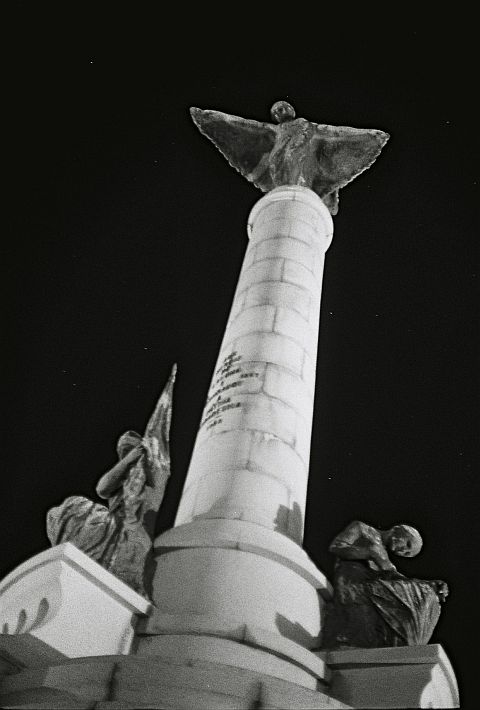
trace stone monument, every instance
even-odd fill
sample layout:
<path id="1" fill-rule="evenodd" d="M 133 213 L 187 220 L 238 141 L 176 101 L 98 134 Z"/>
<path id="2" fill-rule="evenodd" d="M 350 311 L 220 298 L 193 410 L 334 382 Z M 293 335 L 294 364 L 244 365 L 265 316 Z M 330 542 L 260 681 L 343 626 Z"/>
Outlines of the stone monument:
<path id="1" fill-rule="evenodd" d="M 0 687 L 2 707 L 63 707 L 128 708 L 256 708 L 451 707 L 459 704 L 455 678 L 445 652 L 437 645 L 397 646 L 325 643 L 324 624 L 330 618 L 331 637 L 338 640 L 338 618 L 332 615 L 336 593 L 302 548 L 307 487 L 324 256 L 333 236 L 332 214 L 338 211 L 338 191 L 373 163 L 389 136 L 382 131 L 327 126 L 296 117 L 291 105 L 281 100 L 272 106 L 273 123 L 263 123 L 213 111 L 190 109 L 194 122 L 242 175 L 266 193 L 251 210 L 247 228 L 249 242 L 191 459 L 174 527 L 155 539 L 149 600 L 116 575 L 114 566 L 106 569 L 67 541 L 25 563 L 2 582 L 12 621 L 1 637 L 4 679 Z M 68 616 L 81 614 L 85 628 L 68 637 Z M 335 549 L 336 555 L 345 542 L 358 549 L 360 537 L 350 531 Z M 105 634 L 105 611 L 112 634 Z M 391 538 L 376 531 L 385 545 Z M 370 548 L 364 564 L 375 556 Z"/>

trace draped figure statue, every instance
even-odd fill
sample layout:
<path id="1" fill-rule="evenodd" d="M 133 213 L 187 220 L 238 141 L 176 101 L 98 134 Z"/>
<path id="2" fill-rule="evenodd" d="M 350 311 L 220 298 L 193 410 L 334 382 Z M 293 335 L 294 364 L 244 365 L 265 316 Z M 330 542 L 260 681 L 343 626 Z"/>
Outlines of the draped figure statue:
<path id="1" fill-rule="evenodd" d="M 334 590 L 333 600 L 328 604 L 323 634 L 322 647 L 326 649 L 337 649 L 353 647 L 375 647 L 419 645 L 428 643 L 440 615 L 440 604 L 448 596 L 448 586 L 442 580 L 426 580 L 409 578 L 398 572 L 389 557 L 389 553 L 404 557 L 413 557 L 421 551 L 422 539 L 416 529 L 404 524 L 395 525 L 388 530 L 379 530 L 360 521 L 353 521 L 332 542 L 329 549 L 336 557 L 333 586 Z"/>
<path id="2" fill-rule="evenodd" d="M 151 569 L 151 553 L 156 519 L 170 474 L 169 434 L 171 421 L 172 399 L 176 370 L 175 365 L 146 428 L 144 436 L 130 430 L 120 437 L 117 447 L 119 461 L 114 467 L 102 476 L 97 485 L 97 494 L 108 502 L 108 506 L 93 501 L 83 496 L 70 496 L 60 505 L 47 512 L 47 534 L 52 546 L 69 541 L 142 595 L 147 596 Z"/>

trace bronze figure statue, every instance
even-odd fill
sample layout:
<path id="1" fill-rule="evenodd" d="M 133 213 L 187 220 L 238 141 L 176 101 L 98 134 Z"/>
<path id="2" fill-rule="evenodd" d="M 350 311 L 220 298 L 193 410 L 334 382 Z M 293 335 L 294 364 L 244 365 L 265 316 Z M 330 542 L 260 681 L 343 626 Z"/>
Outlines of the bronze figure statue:
<path id="1" fill-rule="evenodd" d="M 204 110 L 194 107 L 190 109 L 193 120 L 201 132 L 210 139 L 236 170 L 264 192 L 285 185 L 300 185 L 311 189 L 320 196 L 333 215 L 338 212 L 338 191 L 371 166 L 389 137 L 388 133 L 373 129 L 358 129 L 349 127 L 318 124 L 302 118 L 296 118 L 294 108 L 285 101 L 278 101 L 271 107 L 271 115 L 276 124 L 247 119 L 211 110 Z"/>
<path id="2" fill-rule="evenodd" d="M 57 545 L 69 541 L 141 594 L 148 597 L 149 564 L 156 519 L 170 474 L 169 434 L 171 419 L 173 389 L 176 373 L 175 365 L 149 422 L 143 436 L 133 431 L 128 431 L 120 437 L 117 447 L 119 462 L 99 480 L 96 490 L 98 495 L 108 501 L 108 507 L 82 496 L 70 496 L 60 505 L 51 509 L 47 515 L 47 534 L 52 545 Z"/>
<path id="3" fill-rule="evenodd" d="M 360 521 L 353 521 L 332 542 L 329 549 L 336 557 L 334 576 L 334 598 L 327 606 L 322 645 L 326 649 L 338 649 L 352 647 L 377 647 L 415 645 L 428 643 L 440 615 L 440 602 L 444 602 L 448 594 L 448 586 L 442 580 L 425 580 L 409 578 L 398 572 L 395 565 L 390 561 L 389 553 L 404 557 L 413 557 L 421 551 L 422 539 L 416 529 L 404 524 L 396 525 L 388 530 L 379 530 Z"/>

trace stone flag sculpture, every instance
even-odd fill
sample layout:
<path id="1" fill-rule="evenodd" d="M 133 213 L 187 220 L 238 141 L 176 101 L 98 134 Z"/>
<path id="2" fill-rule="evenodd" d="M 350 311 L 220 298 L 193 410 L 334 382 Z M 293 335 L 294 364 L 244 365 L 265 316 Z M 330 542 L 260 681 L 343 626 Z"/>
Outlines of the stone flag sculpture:
<path id="1" fill-rule="evenodd" d="M 100 479 L 96 489 L 99 496 L 108 501 L 108 507 L 78 495 L 69 497 L 60 505 L 51 509 L 47 515 L 47 534 L 53 546 L 69 541 L 141 594 L 148 596 L 149 561 L 156 519 L 170 474 L 169 434 L 171 419 L 173 389 L 176 373 L 175 365 L 148 424 L 143 437 L 133 431 L 128 431 L 120 437 L 117 447 L 119 462 Z"/>

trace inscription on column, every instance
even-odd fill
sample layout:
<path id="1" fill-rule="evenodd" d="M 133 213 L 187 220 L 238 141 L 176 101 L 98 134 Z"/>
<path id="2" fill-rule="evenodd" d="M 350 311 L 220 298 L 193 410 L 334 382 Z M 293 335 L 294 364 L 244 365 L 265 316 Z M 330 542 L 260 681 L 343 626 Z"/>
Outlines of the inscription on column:
<path id="1" fill-rule="evenodd" d="M 238 351 L 234 351 L 225 357 L 215 371 L 204 411 L 203 417 L 200 426 L 201 430 L 204 426 L 207 430 L 211 429 L 223 421 L 221 414 L 227 410 L 234 409 L 241 407 L 243 403 L 240 401 L 232 402 L 232 398 L 235 388 L 239 387 L 246 379 L 259 377 L 259 373 L 255 372 L 245 372 L 241 361 L 243 357 L 236 352 Z"/>

